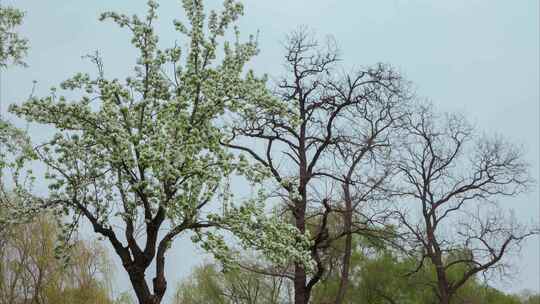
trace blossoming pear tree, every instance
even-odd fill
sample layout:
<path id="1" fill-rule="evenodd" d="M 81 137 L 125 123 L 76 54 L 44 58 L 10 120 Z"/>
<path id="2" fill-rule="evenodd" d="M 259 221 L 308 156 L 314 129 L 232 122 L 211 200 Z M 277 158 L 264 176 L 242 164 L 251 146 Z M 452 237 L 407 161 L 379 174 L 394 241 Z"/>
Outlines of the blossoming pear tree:
<path id="1" fill-rule="evenodd" d="M 0 238 L 5 228 L 26 220 L 30 218 L 38 211 L 32 199 L 28 199 L 28 192 L 26 191 L 33 182 L 33 178 L 26 166 L 27 162 L 32 159 L 34 155 L 29 138 L 22 130 L 18 129 L 8 122 L 0 120 Z"/>
<path id="2" fill-rule="evenodd" d="M 32 182 L 31 176 L 25 173 L 25 164 L 33 155 L 28 136 L 22 130 L 18 129 L 12 124 L 4 119 L 2 111 L 2 100 L 0 100 L 0 235 L 5 228 L 30 217 L 35 211 L 31 206 L 30 201 L 20 198 L 23 194 L 25 186 Z M 23 21 L 24 13 L 20 10 L 13 7 L 0 5 L 0 73 L 10 66 L 26 66 L 23 60 L 28 50 L 28 41 L 17 32 Z"/>
<path id="3" fill-rule="evenodd" d="M 0 68 L 6 68 L 9 64 L 20 65 L 25 65 L 23 59 L 28 50 L 28 40 L 20 36 L 17 31 L 18 28 L 22 23 L 25 14 L 20 10 L 16 8 L 8 6 L 0 6 Z"/>
<path id="4" fill-rule="evenodd" d="M 132 33 L 131 42 L 139 52 L 133 74 L 123 80 L 107 78 L 100 54 L 89 56 L 97 68 L 97 76 L 79 73 L 59 85 L 72 96 L 80 91 L 80 98 L 71 101 L 54 88 L 48 97 L 30 99 L 21 105 L 11 105 L 11 112 L 29 121 L 54 127 L 58 131 L 52 139 L 34 148 L 39 160 L 46 164 L 50 193 L 43 201 L 62 210 L 65 216 L 73 219 L 66 223 L 66 232 L 76 229 L 82 217 L 89 221 L 95 232 L 110 242 L 128 274 L 139 303 L 156 304 L 162 301 L 167 287 L 165 261 L 166 253 L 175 237 L 190 231 L 193 239 L 223 262 L 230 262 L 233 256 L 225 240 L 223 231 L 233 232 L 242 247 L 258 250 L 275 264 L 293 257 L 309 266 L 309 239 L 295 228 L 265 214 L 257 196 L 242 204 L 235 203 L 227 185 L 230 174 L 243 173 L 253 182 L 261 180 L 267 173 L 235 156 L 220 144 L 226 137 L 226 128 L 219 127 L 220 118 L 227 110 L 240 107 L 254 99 L 263 100 L 272 98 L 265 88 L 265 78 L 258 78 L 250 71 L 244 73 L 244 66 L 258 51 L 253 37 L 244 43 L 239 42 L 237 29 L 235 43 L 224 42 L 222 49 L 219 45 L 227 30 L 243 12 L 242 4 L 227 0 L 221 13 L 211 11 L 206 19 L 202 0 L 185 0 L 181 1 L 190 25 L 174 20 L 176 31 L 188 39 L 187 47 L 160 48 L 153 24 L 157 18 L 157 2 L 149 0 L 146 18 L 108 12 L 101 15 L 101 20 L 111 20 Z M 150 285 L 146 277 L 149 266 L 155 267 Z"/>

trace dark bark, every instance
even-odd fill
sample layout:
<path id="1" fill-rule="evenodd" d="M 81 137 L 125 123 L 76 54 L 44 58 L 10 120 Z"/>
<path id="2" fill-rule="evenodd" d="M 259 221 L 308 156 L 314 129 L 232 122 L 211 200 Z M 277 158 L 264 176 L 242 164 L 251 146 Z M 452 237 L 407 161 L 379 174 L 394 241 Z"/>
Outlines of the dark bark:
<path id="1" fill-rule="evenodd" d="M 295 263 L 292 270 L 295 304 L 308 304 L 312 290 L 320 281 L 327 270 L 326 252 L 330 242 L 339 239 L 335 234 L 349 237 L 346 251 L 351 252 L 352 240 L 350 236 L 353 210 L 347 216 L 349 221 L 344 229 L 348 231 L 330 231 L 327 222 L 331 212 L 343 212 L 332 207 L 340 202 L 340 198 L 328 194 L 320 195 L 317 183 L 322 180 L 339 185 L 342 181 L 343 172 L 339 172 L 345 167 L 333 171 L 332 158 L 336 159 L 336 145 L 349 145 L 351 141 L 355 142 L 353 150 L 360 150 L 366 146 L 375 147 L 377 142 L 366 143 L 361 131 L 355 134 L 351 130 L 356 129 L 361 121 L 369 125 L 363 134 L 377 135 L 387 127 L 387 122 L 393 120 L 389 113 L 394 101 L 401 98 L 401 78 L 389 68 L 382 65 L 334 78 L 334 68 L 338 60 L 337 51 L 332 43 L 320 47 L 304 29 L 287 36 L 285 63 L 289 74 L 279 82 L 275 94 L 287 110 L 287 115 L 294 113 L 295 119 L 275 113 L 275 109 L 256 104 L 252 111 L 236 113 L 241 117 L 234 117 L 233 138 L 222 144 L 246 153 L 269 170 L 280 189 L 286 209 L 292 217 L 293 223 L 300 232 L 311 231 L 313 244 L 310 249 L 315 268 L 312 275 L 307 275 L 301 263 Z M 260 142 L 264 148 L 263 153 L 241 143 L 241 138 Z M 293 187 L 284 182 L 287 177 L 292 177 L 298 181 Z M 347 287 L 347 275 L 342 286 L 343 294 Z M 373 104 L 383 105 L 375 111 L 370 108 Z M 355 203 L 350 202 L 350 210 L 354 209 Z M 278 164 L 273 159 L 281 159 Z M 373 127 L 378 131 L 372 133 Z"/>
<path id="2" fill-rule="evenodd" d="M 309 296 L 308 292 L 306 288 L 306 284 L 307 280 L 305 271 L 302 265 L 297 264 L 295 265 L 294 282 L 294 298 L 295 304 L 307 304 L 308 302 Z"/>
<path id="3" fill-rule="evenodd" d="M 342 304 L 344 300 L 349 282 L 350 265 L 350 261 L 352 253 L 352 239 L 353 235 L 351 230 L 352 226 L 352 216 L 353 212 L 352 207 L 352 200 L 349 189 L 348 185 L 344 185 L 343 188 L 344 193 L 345 211 L 343 215 L 343 219 L 345 230 L 345 244 L 342 261 L 342 266 L 340 281 L 339 285 L 336 299 L 335 304 Z"/>
<path id="4" fill-rule="evenodd" d="M 518 246 L 526 238 L 539 232 L 508 220 L 499 213 L 480 209 L 486 203 L 503 197 L 514 196 L 527 189 L 529 183 L 528 166 L 523 160 L 520 153 L 513 145 L 498 138 L 476 137 L 473 128 L 459 115 L 449 115 L 444 118 L 436 115 L 429 105 L 420 104 L 406 117 L 404 126 L 408 134 L 403 137 L 405 141 L 402 161 L 398 165 L 404 182 L 408 187 L 399 191 L 399 197 L 408 197 L 417 203 L 422 214 L 421 222 L 417 224 L 404 213 L 397 211 L 399 220 L 412 236 L 414 248 L 422 248 L 418 268 L 411 273 L 421 270 L 425 258 L 429 259 L 434 268 L 436 279 L 436 294 L 441 303 L 448 304 L 462 286 L 476 274 L 495 269 L 504 271 L 505 264 L 498 263 L 511 246 Z M 449 272 L 459 264 L 465 271 L 450 281 Z M 456 225 L 457 231 L 451 235 L 444 235 L 441 229 L 445 225 Z M 459 222 L 447 222 L 456 212 L 461 218 L 466 214 L 466 219 Z M 471 212 L 470 204 L 476 207 L 476 213 Z"/>

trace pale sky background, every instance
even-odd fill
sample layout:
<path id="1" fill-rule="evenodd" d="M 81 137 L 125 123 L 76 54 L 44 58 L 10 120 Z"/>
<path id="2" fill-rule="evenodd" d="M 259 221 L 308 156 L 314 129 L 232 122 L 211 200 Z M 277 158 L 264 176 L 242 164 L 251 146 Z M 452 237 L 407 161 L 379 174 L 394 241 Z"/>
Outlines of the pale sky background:
<path id="1" fill-rule="evenodd" d="M 259 31 L 260 52 L 251 65 L 259 73 L 280 74 L 283 51 L 280 43 L 286 33 L 300 25 L 314 29 L 322 37 L 328 34 L 333 35 L 339 44 L 346 68 L 380 62 L 389 63 L 398 68 L 415 86 L 418 95 L 431 99 L 439 109 L 447 111 L 462 111 L 482 130 L 501 134 L 524 146 L 535 180 L 539 178 L 539 0 L 510 1 L 506 0 L 358 0 L 354 1 L 290 0 L 259 1 L 245 0 L 245 16 L 238 22 L 244 38 Z M 135 58 L 128 33 L 109 22 L 101 23 L 96 20 L 100 12 L 107 10 L 142 14 L 145 10 L 145 0 L 102 0 L 84 1 L 62 0 L 3 0 L 3 4 L 10 3 L 28 12 L 22 32 L 30 40 L 31 48 L 27 61 L 29 68 L 14 68 L 2 73 L 2 98 L 4 114 L 8 103 L 23 101 L 30 93 L 33 79 L 38 81 L 37 96 L 44 96 L 49 88 L 77 72 L 93 72 L 92 66 L 80 57 L 97 49 L 103 54 L 106 72 L 109 76 L 122 77 L 131 68 Z M 528 241 L 516 263 L 518 271 L 512 280 L 496 283 L 497 287 L 514 292 L 524 289 L 540 290 L 540 241 L 536 238 Z M 167 257 L 169 285 L 167 296 L 171 296 L 177 281 L 188 273 L 192 266 L 202 261 L 202 252 L 196 249 L 186 240 L 178 240 Z M 170 46 L 180 39 L 172 29 L 171 19 L 184 17 L 179 1 L 161 0 L 159 28 L 163 45 Z M 540 214 L 538 185 L 531 193 L 510 201 L 500 201 L 502 205 L 514 210 L 518 218 L 526 222 L 539 220 Z M 130 289 L 129 281 L 122 269 L 118 269 L 115 283 L 120 291 Z M 37 139 L 49 135 L 51 130 L 30 126 L 31 135 Z M 221 1 L 207 0 L 212 7 L 219 7 Z"/>

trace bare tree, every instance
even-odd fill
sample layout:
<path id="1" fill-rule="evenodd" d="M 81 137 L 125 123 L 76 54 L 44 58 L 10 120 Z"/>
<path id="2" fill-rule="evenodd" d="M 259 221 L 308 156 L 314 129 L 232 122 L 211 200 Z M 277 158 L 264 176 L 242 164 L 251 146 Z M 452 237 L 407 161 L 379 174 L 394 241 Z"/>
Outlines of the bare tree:
<path id="1" fill-rule="evenodd" d="M 313 271 L 309 273 L 302 264 L 294 264 L 291 272 L 281 274 L 294 280 L 295 303 L 302 304 L 308 303 L 312 289 L 323 277 L 325 270 L 325 252 L 332 242 L 351 233 L 354 229 L 352 212 L 371 192 L 367 190 L 364 197 L 350 190 L 373 188 L 381 177 L 360 178 L 357 172 L 361 165 L 373 160 L 374 150 L 386 145 L 385 137 L 392 122 L 395 109 L 404 96 L 404 86 L 401 77 L 388 66 L 380 64 L 351 73 L 343 73 L 337 69 L 338 51 L 331 39 L 321 46 L 304 28 L 288 35 L 285 45 L 286 50 L 285 61 L 286 75 L 279 80 L 275 92 L 276 100 L 255 102 L 239 111 L 232 128 L 233 138 L 224 144 L 248 155 L 268 170 L 277 187 L 276 193 L 284 204 L 287 216 L 291 216 L 295 225 L 302 233 L 309 231 L 312 236 L 311 256 L 315 264 Z M 335 213 L 343 214 L 345 224 L 342 231 L 332 233 L 329 228 L 329 217 Z M 342 289 L 346 288 L 346 271 L 345 278 Z M 348 205 L 343 203 L 344 194 Z"/>
<path id="2" fill-rule="evenodd" d="M 504 270 L 503 257 L 513 249 L 519 248 L 520 243 L 527 238 L 538 233 L 538 230 L 531 230 L 504 216 L 496 204 L 495 200 L 515 196 L 526 190 L 530 184 L 531 180 L 528 174 L 528 165 L 517 147 L 499 137 L 478 136 L 462 116 L 453 114 L 435 115 L 430 105 L 420 104 L 406 116 L 404 126 L 407 132 L 398 164 L 398 169 L 403 182 L 398 193 L 403 202 L 419 208 L 419 216 L 414 216 L 403 210 L 396 212 L 401 224 L 412 236 L 412 242 L 415 252 L 420 252 L 417 271 L 421 268 L 426 260 L 432 264 L 436 272 L 436 281 L 433 287 L 441 303 L 448 304 L 459 288 L 475 275 L 481 273 L 485 274 L 495 269 Z M 462 269 L 458 277 L 448 275 L 454 269 Z"/>
<path id="3" fill-rule="evenodd" d="M 337 128 L 338 142 L 335 146 L 335 150 L 332 168 L 333 174 L 326 174 L 339 184 L 340 196 L 334 211 L 340 214 L 342 221 L 338 230 L 331 240 L 345 238 L 342 259 L 340 264 L 341 270 L 340 282 L 335 302 L 337 304 L 343 303 L 347 289 L 349 278 L 351 256 L 353 251 L 352 240 L 354 234 L 361 234 L 365 237 L 370 237 L 382 240 L 392 240 L 395 234 L 384 228 L 392 211 L 386 207 L 391 192 L 387 191 L 387 182 L 391 179 L 395 167 L 392 155 L 392 148 L 398 140 L 400 132 L 399 124 L 402 117 L 405 113 L 405 106 L 409 103 L 403 86 L 398 95 L 390 91 L 374 95 L 368 100 L 345 110 L 341 117 L 343 125 Z M 345 76 L 346 81 L 339 83 L 331 82 L 335 91 L 345 99 L 351 98 L 348 80 Z"/>

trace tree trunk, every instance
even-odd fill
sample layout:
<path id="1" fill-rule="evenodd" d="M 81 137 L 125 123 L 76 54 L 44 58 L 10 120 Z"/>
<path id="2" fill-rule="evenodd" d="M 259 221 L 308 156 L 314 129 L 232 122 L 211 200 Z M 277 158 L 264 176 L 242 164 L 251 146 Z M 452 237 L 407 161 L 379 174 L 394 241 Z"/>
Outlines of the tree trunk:
<path id="1" fill-rule="evenodd" d="M 295 263 L 294 288 L 294 304 L 308 304 L 309 296 L 307 288 L 307 278 L 305 270 L 303 264 Z M 301 200 L 296 202 L 295 223 L 296 228 L 302 233 L 306 232 L 305 231 L 305 199 Z M 300 191 L 304 199 L 305 195 L 304 187 L 300 187 Z M 301 177 L 301 183 L 304 181 Z"/>
<path id="2" fill-rule="evenodd" d="M 132 286 L 137 298 L 139 304 L 158 304 L 162 301 L 156 297 L 151 293 L 145 278 L 145 271 L 143 267 L 139 267 L 135 265 L 130 265 L 132 266 L 126 267 L 126 269 L 129 275 Z"/>
<path id="3" fill-rule="evenodd" d="M 440 299 L 440 304 L 450 304 L 450 298 L 448 294 L 446 293 L 444 293 L 439 295 Z"/>
<path id="4" fill-rule="evenodd" d="M 305 271 L 302 265 L 298 264 L 295 265 L 294 288 L 294 303 L 297 304 L 307 304 L 308 298 L 306 283 L 307 280 Z"/>
<path id="5" fill-rule="evenodd" d="M 346 235 L 344 252 L 342 262 L 342 269 L 339 287 L 335 303 L 339 304 L 343 303 L 347 289 L 349 281 L 350 264 L 350 260 L 352 252 L 352 236 L 351 232 L 352 224 L 352 204 L 349 190 L 348 185 L 344 185 L 343 187 L 345 198 L 345 206 L 346 208 L 344 216 L 344 223 Z"/>
<path id="6" fill-rule="evenodd" d="M 447 277 L 444 268 L 442 261 L 441 255 L 438 250 L 434 259 L 432 259 L 436 268 L 437 279 L 438 283 L 438 288 L 440 303 L 443 304 L 449 304 L 450 302 L 451 295 Z"/>

